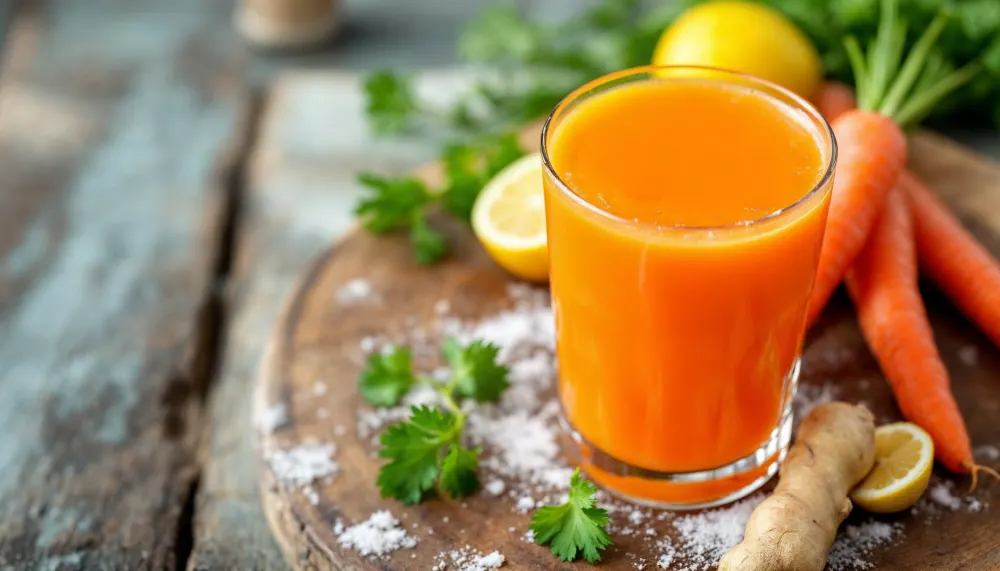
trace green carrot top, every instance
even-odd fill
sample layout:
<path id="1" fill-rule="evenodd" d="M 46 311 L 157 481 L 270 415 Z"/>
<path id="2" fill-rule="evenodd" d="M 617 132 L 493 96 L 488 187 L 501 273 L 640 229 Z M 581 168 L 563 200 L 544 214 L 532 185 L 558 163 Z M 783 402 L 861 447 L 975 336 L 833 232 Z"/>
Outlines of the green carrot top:
<path id="1" fill-rule="evenodd" d="M 898 0 L 882 0 L 878 27 L 875 38 L 868 47 L 866 55 L 854 36 L 845 37 L 844 42 L 854 76 L 859 109 L 877 112 L 892 119 L 904 129 L 913 127 L 923 120 L 944 97 L 970 80 L 982 68 L 978 62 L 972 62 L 955 71 L 938 53 L 932 51 L 935 43 L 945 27 L 949 15 L 945 12 L 940 12 L 916 42 L 904 60 L 903 55 L 907 33 L 907 24 L 898 14 Z"/>

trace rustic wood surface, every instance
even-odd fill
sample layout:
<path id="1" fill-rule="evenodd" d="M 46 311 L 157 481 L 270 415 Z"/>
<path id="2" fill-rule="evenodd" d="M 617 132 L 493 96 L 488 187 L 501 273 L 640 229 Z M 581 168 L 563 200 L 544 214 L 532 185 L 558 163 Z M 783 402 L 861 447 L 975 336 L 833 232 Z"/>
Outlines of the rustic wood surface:
<path id="1" fill-rule="evenodd" d="M 0 91 L 0 415 L 6 427 L 0 448 L 0 567 L 7 569 L 168 569 L 184 564 L 192 540 L 187 512 L 199 470 L 196 452 L 202 424 L 201 398 L 211 372 L 212 286 L 228 200 L 220 178 L 228 166 L 220 161 L 239 121 L 244 92 L 238 51 L 198 15 L 210 9 L 199 1 L 183 1 L 175 12 L 143 10 L 128 1 L 103 3 L 122 18 L 107 17 L 74 0 L 26 4 L 8 33 Z"/>
<path id="2" fill-rule="evenodd" d="M 374 142 L 360 119 L 359 78 L 365 69 L 390 65 L 419 70 L 452 65 L 459 26 L 495 0 L 442 0 L 400 3 L 396 0 L 344 0 L 345 31 L 321 52 L 284 56 L 248 53 L 230 27 L 232 0 L 0 0 L 0 321 L 0 415 L 9 427 L 0 437 L 0 569 L 287 569 L 260 511 L 248 405 L 256 363 L 280 306 L 314 258 L 349 227 L 357 169 L 404 172 L 435 152 L 421 141 Z M 584 6 L 585 0 L 522 1 L 537 17 L 558 18 Z M 463 82 L 459 74 L 430 74 L 424 91 L 444 98 Z M 252 91 L 245 83 L 266 84 L 278 73 L 284 78 L 264 94 L 265 103 L 245 113 Z M 1000 157 L 1000 139 L 990 133 L 962 133 L 963 139 Z M 241 171 L 250 147 L 261 152 L 246 177 Z M 283 74 L 302 68 L 340 68 L 338 73 Z M 266 109 L 259 131 L 252 128 L 261 109 Z"/>
<path id="3" fill-rule="evenodd" d="M 287 421 L 261 435 L 263 455 L 307 442 L 335 443 L 340 473 L 330 481 L 314 482 L 311 493 L 281 483 L 265 459 L 261 477 L 264 508 L 292 566 L 304 569 L 426 569 L 436 564 L 436 554 L 466 543 L 484 553 L 500 550 L 513 568 L 564 568 L 543 548 L 519 539 L 529 526 L 529 516 L 515 512 L 512 499 L 481 493 L 463 502 L 432 500 L 411 508 L 380 497 L 375 483 L 379 466 L 370 440 L 356 434 L 358 412 L 368 408 L 356 392 L 355 380 L 365 361 L 360 340 L 376 333 L 391 338 L 416 325 L 426 326 L 435 319 L 435 303 L 443 298 L 451 302 L 451 316 L 469 320 L 489 316 L 510 303 L 505 293 L 509 278 L 489 261 L 466 229 L 450 223 L 449 235 L 459 247 L 450 261 L 428 269 L 413 264 L 406 240 L 354 233 L 322 256 L 297 291 L 277 324 L 263 362 L 255 404 L 259 415 L 276 406 L 287 414 Z M 905 525 L 905 538 L 873 555 L 879 570 L 938 569 L 996 570 L 1000 564 L 1000 510 L 994 508 L 980 513 L 948 512 L 930 526 L 922 518 L 905 515 L 892 519 Z M 802 384 L 820 389 L 831 380 L 836 380 L 842 399 L 867 402 L 883 422 L 900 418 L 897 407 L 856 327 L 854 312 L 841 296 L 811 333 L 804 360 Z M 1000 355 L 938 295 L 929 293 L 929 306 L 941 350 L 953 376 L 954 389 L 976 444 L 1000 443 L 1000 383 Z M 996 252 L 1000 252 L 1000 167 L 939 136 L 922 133 L 914 143 L 912 165 Z M 362 521 L 377 509 L 390 509 L 420 541 L 416 549 L 399 551 L 389 562 L 367 560 L 339 545 L 333 529 L 338 517 L 349 523 Z M 639 535 L 618 535 L 601 568 L 632 569 L 636 556 L 650 564 L 660 556 L 655 545 Z M 379 301 L 342 305 L 335 292 L 354 278 L 368 279 Z M 982 498 L 998 502 L 1000 486 L 990 482 L 981 489 Z M 972 346 L 979 356 L 975 367 L 961 360 L 958 354 Z M 656 525 L 659 537 L 671 536 L 669 522 Z M 830 361 L 828 354 L 845 351 L 854 358 Z M 965 486 L 965 479 L 939 475 Z M 538 141 L 534 133 L 525 140 Z"/>

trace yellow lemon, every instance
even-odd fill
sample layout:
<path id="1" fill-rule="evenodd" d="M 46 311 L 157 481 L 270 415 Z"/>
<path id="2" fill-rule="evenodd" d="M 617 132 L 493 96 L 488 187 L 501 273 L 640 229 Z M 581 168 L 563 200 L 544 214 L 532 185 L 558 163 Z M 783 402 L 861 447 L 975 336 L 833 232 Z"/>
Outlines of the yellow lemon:
<path id="1" fill-rule="evenodd" d="M 476 200 L 472 212 L 472 229 L 490 256 L 501 266 L 516 276 L 529 281 L 542 282 L 548 280 L 548 265 L 541 154 L 535 153 L 523 157 L 509 165 L 488 182 Z"/>
<path id="2" fill-rule="evenodd" d="M 822 66 L 819 54 L 806 35 L 782 14 L 762 4 L 740 1 L 715 1 L 694 6 L 683 13 L 666 29 L 658 42 L 652 63 L 656 65 L 692 65 L 714 67 L 745 73 L 773 82 L 807 98 L 812 96 L 822 77 Z"/>
<path id="3" fill-rule="evenodd" d="M 927 488 L 932 470 L 934 458 L 934 448 L 932 439 L 922 428 L 910 423 L 894 423 L 878 427 L 875 432 L 876 448 L 876 458 L 874 468 L 850 494 L 855 504 L 870 512 L 879 513 L 892 513 L 907 509 L 917 501 Z"/>

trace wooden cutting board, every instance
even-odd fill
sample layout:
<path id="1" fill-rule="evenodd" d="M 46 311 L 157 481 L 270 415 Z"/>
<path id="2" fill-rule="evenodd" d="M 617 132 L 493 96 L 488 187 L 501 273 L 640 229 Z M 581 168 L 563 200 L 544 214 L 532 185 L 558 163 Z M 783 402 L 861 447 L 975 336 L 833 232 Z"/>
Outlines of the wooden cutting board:
<path id="1" fill-rule="evenodd" d="M 434 499 L 412 507 L 380 498 L 375 483 L 379 467 L 370 438 L 358 438 L 356 428 L 359 411 L 370 410 L 356 392 L 355 379 L 365 360 L 359 344 L 368 335 L 392 336 L 436 319 L 435 304 L 442 299 L 450 300 L 450 315 L 474 321 L 511 305 L 505 291 L 511 279 L 487 258 L 467 229 L 443 220 L 442 225 L 455 249 L 450 260 L 429 268 L 414 265 L 406 239 L 375 238 L 357 231 L 330 249 L 304 278 L 275 328 L 262 364 L 255 395 L 256 419 L 269 418 L 260 438 L 262 499 L 272 530 L 296 569 L 432 569 L 440 552 L 468 544 L 482 554 L 498 550 L 508 559 L 504 569 L 571 569 L 584 566 L 559 563 L 547 549 L 520 539 L 529 526 L 529 516 L 515 512 L 513 499 L 480 493 L 462 502 Z M 886 519 L 903 525 L 905 537 L 871 555 L 879 570 L 925 569 L 987 571 L 1000 570 L 1000 485 L 988 482 L 975 496 L 994 505 L 980 512 L 943 510 L 929 525 L 926 517 L 905 514 Z M 975 445 L 1000 445 L 1000 354 L 939 294 L 928 287 L 925 295 L 939 345 L 953 379 L 954 389 Z M 835 380 L 839 398 L 867 403 L 882 421 L 900 418 L 893 398 L 858 332 L 853 311 L 844 295 L 839 295 L 810 335 L 805 355 L 802 382 L 805 391 Z M 1000 167 L 940 136 L 923 132 L 913 140 L 911 168 L 934 187 L 993 252 L 1000 254 Z M 416 548 L 397 551 L 387 560 L 369 560 L 339 545 L 333 529 L 339 519 L 349 525 L 365 520 L 377 509 L 389 509 L 419 542 Z M 336 444 L 337 476 L 316 482 L 306 490 L 278 482 L 268 453 L 311 442 Z M 600 567 L 609 570 L 633 569 L 640 559 L 654 569 L 660 550 L 637 535 L 618 535 Z M 370 282 L 379 303 L 341 304 L 336 293 L 347 281 L 360 277 Z M 654 525 L 660 539 L 674 534 L 668 522 Z M 938 472 L 938 477 L 963 488 L 969 481 Z M 441 175 L 434 165 L 420 175 L 434 180 Z M 528 130 L 525 145 L 537 144 L 537 130 Z M 829 359 L 837 353 L 849 358 Z M 869 517 L 855 514 L 851 521 Z"/>

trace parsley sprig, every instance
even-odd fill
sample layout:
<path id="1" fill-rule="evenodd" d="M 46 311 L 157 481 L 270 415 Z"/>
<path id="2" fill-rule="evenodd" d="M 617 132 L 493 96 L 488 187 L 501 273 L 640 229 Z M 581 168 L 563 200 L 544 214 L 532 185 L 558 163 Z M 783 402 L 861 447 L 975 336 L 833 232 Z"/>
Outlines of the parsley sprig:
<path id="1" fill-rule="evenodd" d="M 468 398 L 480 403 L 497 402 L 508 386 L 508 367 L 497 363 L 498 346 L 482 341 L 473 341 L 465 346 L 453 339 L 446 339 L 441 352 L 453 372 L 445 384 L 413 373 L 411 350 L 399 347 L 370 356 L 366 367 L 358 377 L 360 394 L 370 403 L 379 406 L 397 406 L 409 390 L 420 383 L 433 387 L 441 397 L 445 411 L 425 406 L 412 406 L 409 420 L 392 425 L 381 435 L 379 457 L 390 460 L 380 470 L 378 482 L 383 497 L 393 497 L 407 504 L 418 503 L 435 488 L 453 498 L 465 496 L 480 488 L 477 473 L 480 448 L 465 448 L 461 441 L 466 415 L 457 400 Z"/>
<path id="2" fill-rule="evenodd" d="M 363 189 L 362 197 L 354 209 L 366 229 L 375 234 L 383 234 L 395 231 L 408 231 L 415 261 L 422 264 L 431 264 L 443 258 L 448 253 L 448 245 L 444 236 L 430 224 L 428 216 L 435 207 L 440 208 L 466 223 L 470 223 L 473 204 L 484 185 L 502 169 L 524 154 L 516 136 L 512 131 L 477 137 L 461 143 L 451 143 L 445 146 L 442 155 L 444 170 L 444 184 L 437 188 L 432 188 L 423 181 L 414 177 L 391 178 L 369 173 L 361 173 L 357 178 Z M 394 120 L 385 115 L 384 120 L 388 122 Z M 396 106 L 397 112 L 406 106 Z"/>
<path id="3" fill-rule="evenodd" d="M 575 561 L 580 555 L 589 563 L 593 564 L 601 560 L 601 552 L 613 543 L 606 529 L 609 523 L 609 516 L 606 510 L 595 506 L 596 486 L 583 478 L 578 467 L 571 478 L 568 502 L 558 506 L 547 506 L 537 509 L 532 518 L 531 528 L 536 542 L 540 545 L 551 544 L 551 552 L 564 562 Z"/>

